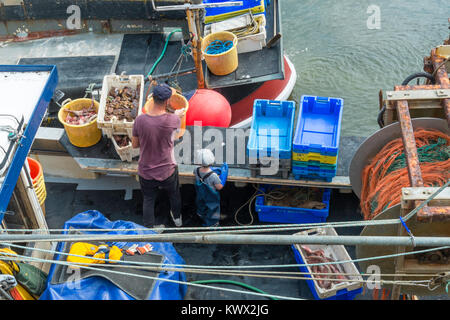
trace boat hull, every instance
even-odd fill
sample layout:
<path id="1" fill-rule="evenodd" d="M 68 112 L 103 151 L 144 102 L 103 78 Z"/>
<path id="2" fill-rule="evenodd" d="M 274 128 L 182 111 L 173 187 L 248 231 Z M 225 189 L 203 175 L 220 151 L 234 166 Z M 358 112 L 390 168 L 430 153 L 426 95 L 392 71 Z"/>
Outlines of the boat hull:
<path id="1" fill-rule="evenodd" d="M 294 66 L 287 56 L 284 56 L 285 77 L 281 80 L 276 80 L 266 81 L 253 92 L 249 92 L 247 96 L 231 105 L 232 111 L 232 118 L 230 127 L 237 128 L 245 128 L 250 126 L 252 119 L 254 99 L 279 100 L 288 100 L 294 88 L 297 78 L 297 74 Z"/>

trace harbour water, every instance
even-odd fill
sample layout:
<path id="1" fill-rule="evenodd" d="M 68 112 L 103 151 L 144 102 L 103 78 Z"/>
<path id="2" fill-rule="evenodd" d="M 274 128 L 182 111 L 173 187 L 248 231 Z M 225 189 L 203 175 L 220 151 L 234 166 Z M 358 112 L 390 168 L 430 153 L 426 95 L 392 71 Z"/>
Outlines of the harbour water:
<path id="1" fill-rule="evenodd" d="M 345 98 L 345 102 L 342 126 L 342 136 L 367 136 L 378 130 L 377 117 L 379 101 L 378 96 L 379 90 L 393 90 L 394 85 L 399 85 L 410 74 L 423 71 L 423 58 L 429 55 L 432 48 L 443 44 L 443 40 L 449 37 L 448 23 L 450 4 L 447 0 L 371 0 L 367 1 L 345 0 L 334 1 L 314 0 L 280 0 L 282 8 L 282 30 L 285 52 L 293 62 L 299 76 L 292 96 L 297 102 L 302 95 L 319 95 Z M 376 29 L 376 15 L 379 11 L 379 29 Z"/>

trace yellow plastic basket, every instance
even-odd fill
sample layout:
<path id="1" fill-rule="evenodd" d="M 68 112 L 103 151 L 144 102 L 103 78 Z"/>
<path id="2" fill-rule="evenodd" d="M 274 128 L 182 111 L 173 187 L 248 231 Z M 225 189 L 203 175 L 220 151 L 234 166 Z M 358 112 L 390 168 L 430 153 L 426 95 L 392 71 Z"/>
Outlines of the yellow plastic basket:
<path id="1" fill-rule="evenodd" d="M 218 22 L 231 18 L 248 13 L 250 9 L 245 9 L 241 10 L 230 12 L 225 13 L 212 16 L 206 16 L 205 19 L 205 23 L 207 24 L 215 22 Z M 261 1 L 261 5 L 252 7 L 251 10 L 252 14 L 260 14 L 265 12 L 265 10 L 264 1 Z"/>
<path id="2" fill-rule="evenodd" d="M 303 153 L 299 153 L 293 152 L 293 160 L 296 161 L 308 162 L 309 161 L 317 161 L 321 163 L 328 164 L 336 164 L 337 162 L 337 156 L 328 156 L 322 155 L 318 153 L 306 153 L 308 154 Z"/>

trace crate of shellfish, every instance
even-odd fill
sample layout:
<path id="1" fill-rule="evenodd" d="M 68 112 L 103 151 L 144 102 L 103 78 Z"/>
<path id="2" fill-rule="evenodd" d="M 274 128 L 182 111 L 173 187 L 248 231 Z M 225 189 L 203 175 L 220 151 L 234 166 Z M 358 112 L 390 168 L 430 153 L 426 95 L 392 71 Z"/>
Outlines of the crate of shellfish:
<path id="1" fill-rule="evenodd" d="M 132 130 L 134 122 L 137 116 L 141 114 L 144 101 L 144 79 L 143 75 L 117 75 L 113 74 L 104 77 L 97 121 L 98 127 L 102 130 L 102 134 L 107 136 L 108 138 L 112 138 L 113 134 L 126 134 L 130 139 L 132 136 Z"/>
<path id="2" fill-rule="evenodd" d="M 115 133 L 111 139 L 114 146 L 115 150 L 119 156 L 122 161 L 132 162 L 132 158 L 139 156 L 139 148 L 133 148 L 132 145 L 131 139 L 126 135 L 117 135 Z"/>
<path id="3" fill-rule="evenodd" d="M 316 300 L 353 300 L 358 294 L 362 293 L 363 285 L 363 279 L 360 273 L 347 251 L 343 245 L 302 245 L 296 244 L 292 246 L 297 262 L 301 271 L 312 280 L 306 280 L 309 287 L 313 295 Z M 305 231 L 294 234 L 294 235 L 321 236 L 338 236 L 334 228 L 329 227 L 325 228 L 318 228 Z"/>

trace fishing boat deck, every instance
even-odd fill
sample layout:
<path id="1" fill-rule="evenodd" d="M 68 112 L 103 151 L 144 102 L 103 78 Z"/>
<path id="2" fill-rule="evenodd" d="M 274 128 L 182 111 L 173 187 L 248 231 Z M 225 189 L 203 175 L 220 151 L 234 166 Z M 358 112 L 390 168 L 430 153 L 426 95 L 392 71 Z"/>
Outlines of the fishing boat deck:
<path id="1" fill-rule="evenodd" d="M 110 139 L 103 137 L 96 145 L 86 148 L 80 148 L 72 145 L 63 129 L 51 128 L 40 128 L 31 152 L 40 155 L 70 155 L 77 162 L 81 169 L 96 173 L 127 175 L 137 175 L 138 161 L 126 162 L 121 161 Z M 237 155 L 246 153 L 245 147 L 247 143 L 240 147 L 236 141 L 227 142 L 223 145 L 221 150 L 216 150 L 216 154 L 222 154 L 224 159 L 229 165 L 229 171 L 228 182 L 246 183 L 300 186 L 322 187 L 342 189 L 351 189 L 348 170 L 352 158 L 357 149 L 365 138 L 359 137 L 341 137 L 340 150 L 338 161 L 337 176 L 330 182 L 311 180 L 295 180 L 292 174 L 286 179 L 275 176 L 260 176 L 252 177 L 247 154 L 244 161 Z M 183 157 L 177 155 L 177 147 L 187 142 L 183 139 L 192 139 L 189 146 L 201 147 L 195 145 L 195 127 L 187 127 L 185 135 L 175 143 L 175 155 L 179 168 L 180 178 L 189 183 L 194 181 L 193 171 L 195 167 L 193 156 L 183 163 Z M 219 128 L 203 127 L 203 132 L 211 128 L 221 136 L 225 138 L 227 134 L 236 137 L 243 132 L 242 129 Z M 50 130 L 53 134 L 45 135 L 56 139 L 51 147 L 42 132 Z M 227 155 L 228 148 L 226 143 L 234 143 L 233 155 Z M 203 142 L 205 148 L 208 143 Z M 55 130 L 60 133 L 55 134 Z"/>
<path id="2" fill-rule="evenodd" d="M 123 220 L 142 224 L 142 198 L 140 191 L 136 190 L 133 195 L 133 200 L 123 200 L 123 191 L 86 191 L 78 190 L 75 184 L 47 183 L 46 218 L 49 228 L 61 228 L 65 222 L 77 214 L 94 208 L 100 212 L 112 221 Z M 173 243 L 175 248 L 187 265 L 236 266 L 297 264 L 291 246 L 226 245 L 214 244 L 189 244 Z M 212 279 L 223 279 L 241 282 L 253 286 L 270 294 L 282 295 L 302 299 L 314 299 L 305 280 L 266 278 L 243 276 L 227 276 L 191 273 L 186 273 L 187 281 L 192 281 Z M 329 221 L 351 221 L 360 220 L 361 216 L 357 213 L 358 199 L 354 194 L 341 194 L 336 190 L 331 197 Z M 251 187 L 238 188 L 228 183 L 223 191 L 221 199 L 223 211 L 228 217 L 220 223 L 224 226 L 237 226 L 234 217 L 234 211 L 246 201 L 255 190 Z M 257 296 L 188 286 L 185 300 L 257 300 L 266 298 Z M 195 191 L 193 185 L 183 185 L 181 189 L 183 204 L 182 210 L 184 227 L 201 227 L 201 222 L 194 212 Z M 173 227 L 173 223 L 169 219 L 168 209 L 166 201 L 157 200 L 156 206 L 157 218 L 165 222 L 167 227 Z M 361 227 L 341 228 L 337 231 L 343 235 L 355 235 L 360 233 Z M 240 223 L 249 223 L 248 211 L 244 210 L 238 216 Z M 298 268 L 271 268 L 264 270 L 298 272 Z M 238 287 L 222 284 L 210 284 L 213 286 L 234 289 L 243 289 Z M 346 247 L 350 255 L 354 258 L 355 253 L 354 247 Z M 264 225 L 259 220 L 255 214 L 254 225 Z M 360 295 L 356 299 L 370 299 L 369 295 Z M 291 234 L 296 231 L 290 231 L 285 234 Z"/>
<path id="3" fill-rule="evenodd" d="M 49 228 L 58 229 L 63 227 L 64 223 L 79 213 L 94 209 L 100 212 L 111 221 L 121 220 L 134 222 L 138 224 L 142 224 L 142 196 L 139 190 L 134 191 L 132 200 L 124 200 L 123 191 L 88 190 L 78 190 L 76 184 L 56 183 L 46 183 L 48 194 L 46 201 L 46 213 L 45 217 Z M 174 243 L 173 245 L 177 252 L 184 260 L 187 265 L 232 266 L 293 265 L 297 264 L 291 246 L 262 245 L 200 244 Z M 305 280 L 268 278 L 235 275 L 229 276 L 194 273 L 186 273 L 187 282 L 203 280 L 220 279 L 241 282 L 259 289 L 269 294 L 280 295 L 295 298 L 311 300 L 314 298 Z M 343 193 L 333 190 L 330 202 L 330 211 L 326 222 L 358 221 L 363 220 L 359 210 L 359 200 L 354 193 Z M 237 187 L 232 184 L 227 184 L 221 193 L 221 203 L 222 213 L 226 214 L 228 218 L 221 222 L 221 226 L 236 226 L 235 215 L 237 209 L 253 194 L 254 190 L 251 186 Z M 189 286 L 184 300 L 263 300 L 267 298 L 249 294 L 217 290 Z M 183 227 L 201 227 L 201 221 L 195 213 L 195 190 L 193 185 L 186 184 L 181 186 L 183 222 Z M 175 227 L 169 217 L 168 202 L 158 196 L 155 209 L 158 223 L 164 223 L 169 229 L 164 233 L 171 233 L 170 227 Z M 337 233 L 342 236 L 359 235 L 363 227 L 353 226 L 336 229 Z M 373 300 L 373 290 L 366 289 L 362 294 L 356 296 L 355 300 Z M 239 222 L 243 224 L 249 224 L 249 211 L 245 208 L 238 215 Z M 290 268 L 272 267 L 263 269 L 267 271 L 300 272 L 297 267 Z M 420 300 L 447 300 L 448 296 L 444 295 L 436 296 L 420 296 Z M 243 288 L 225 284 L 214 283 L 210 286 L 239 290 Z M 356 251 L 354 246 L 345 246 L 351 258 L 356 259 Z M 253 225 L 268 225 L 259 221 L 258 216 L 253 213 Z M 285 231 L 286 235 L 296 233 L 292 231 Z M 238 273 L 245 268 L 235 270 Z"/>

